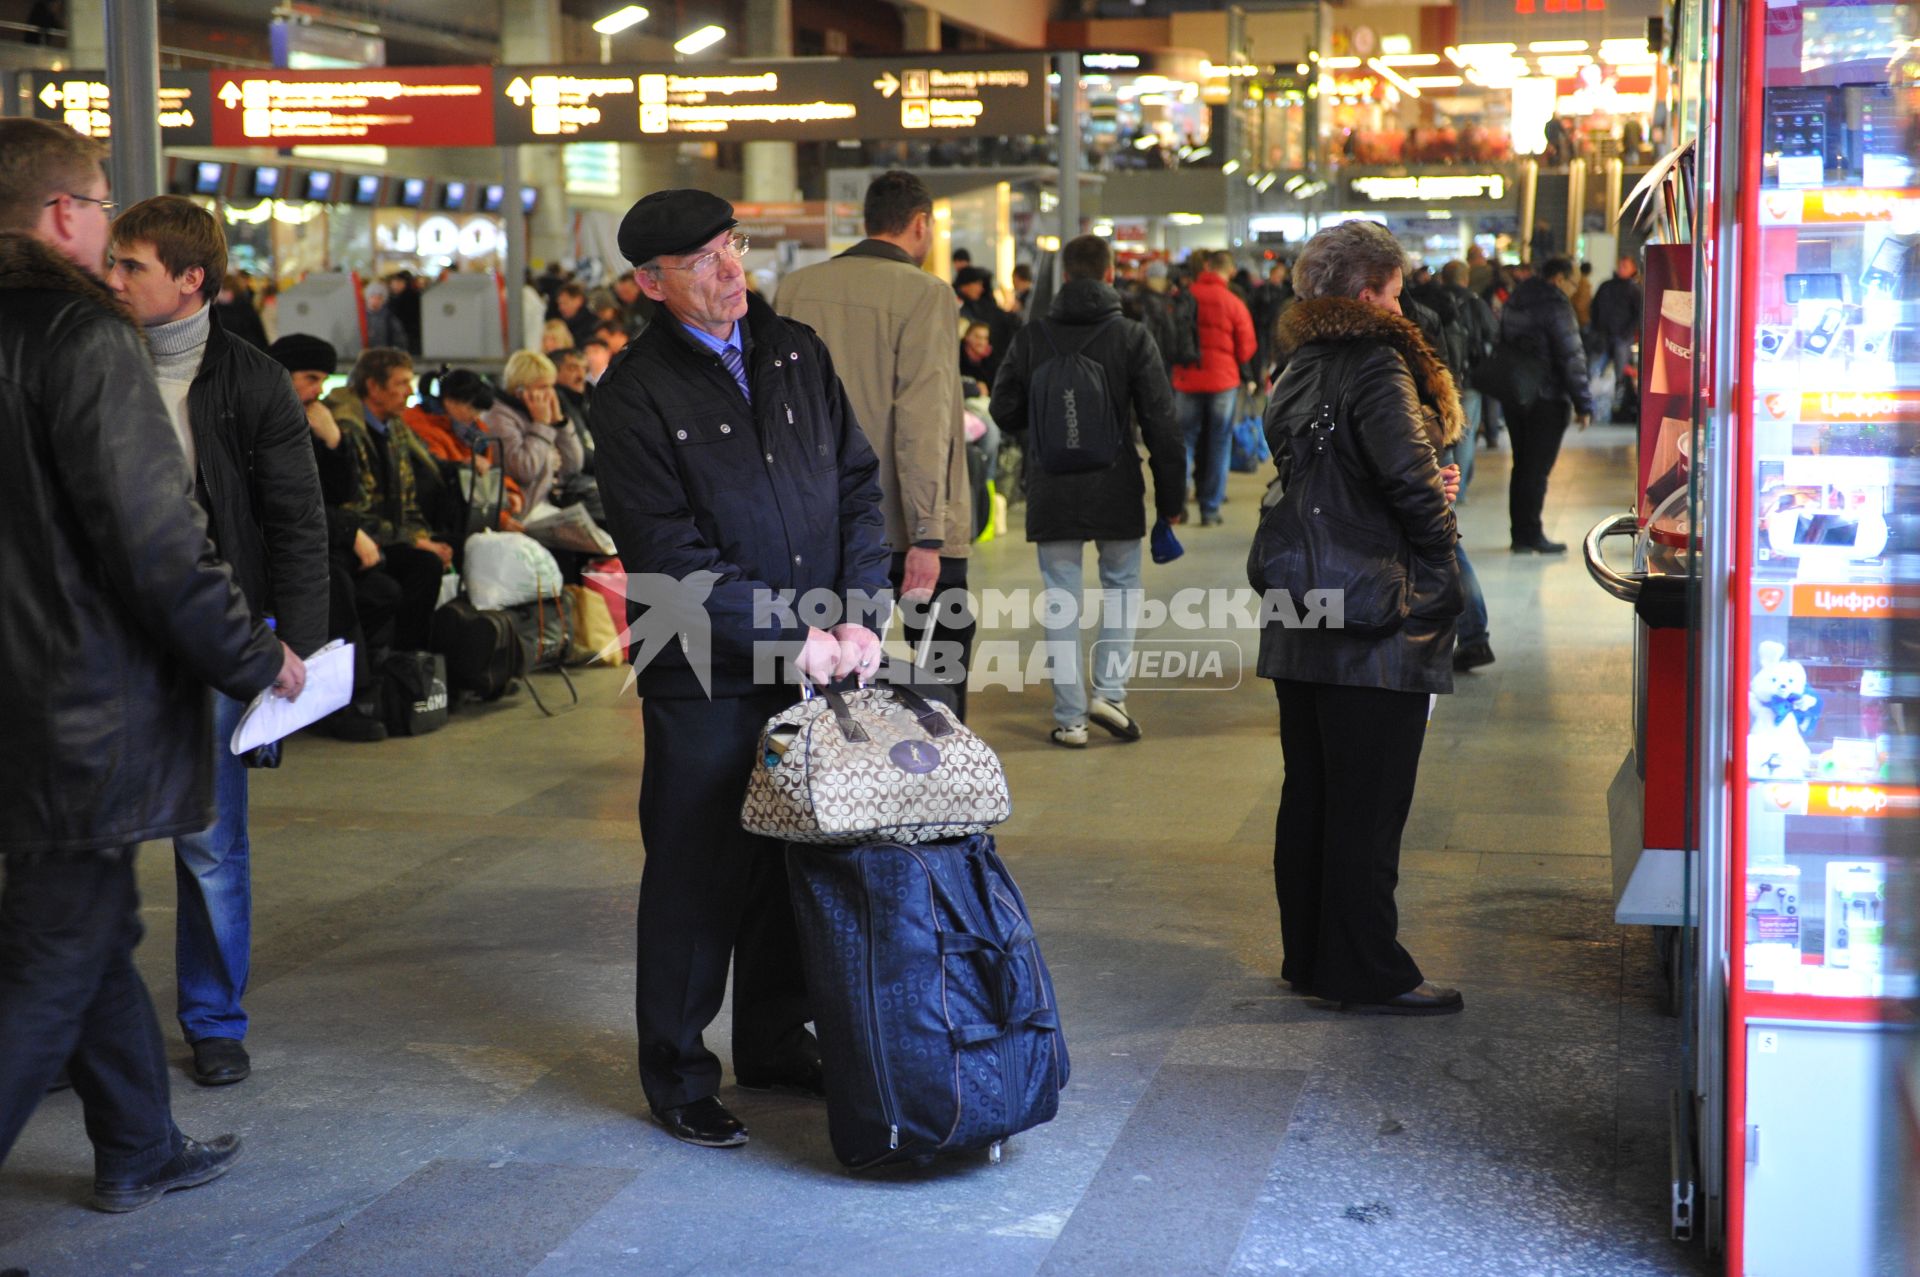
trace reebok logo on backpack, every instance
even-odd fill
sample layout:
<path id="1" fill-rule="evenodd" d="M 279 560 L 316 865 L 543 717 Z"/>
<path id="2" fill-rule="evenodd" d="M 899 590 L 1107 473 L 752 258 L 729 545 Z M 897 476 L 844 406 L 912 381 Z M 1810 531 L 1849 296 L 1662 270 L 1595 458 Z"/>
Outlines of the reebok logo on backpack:
<path id="1" fill-rule="evenodd" d="M 1033 325 L 1051 353 L 1034 367 L 1031 379 L 1028 416 L 1030 437 L 1035 457 L 1046 472 L 1054 474 L 1080 473 L 1106 469 L 1119 458 L 1125 442 L 1102 364 L 1083 353 L 1112 320 L 1097 326 L 1078 348 L 1062 354 L 1051 333 L 1048 320 Z"/>

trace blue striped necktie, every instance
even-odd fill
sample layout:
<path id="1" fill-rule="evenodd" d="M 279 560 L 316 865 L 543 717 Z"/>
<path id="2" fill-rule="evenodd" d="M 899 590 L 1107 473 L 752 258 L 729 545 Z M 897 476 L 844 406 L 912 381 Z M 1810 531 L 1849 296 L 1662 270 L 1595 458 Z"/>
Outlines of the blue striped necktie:
<path id="1" fill-rule="evenodd" d="M 719 355 L 725 366 L 739 385 L 744 396 L 751 402 L 751 393 L 741 350 L 730 344 L 719 347 Z"/>

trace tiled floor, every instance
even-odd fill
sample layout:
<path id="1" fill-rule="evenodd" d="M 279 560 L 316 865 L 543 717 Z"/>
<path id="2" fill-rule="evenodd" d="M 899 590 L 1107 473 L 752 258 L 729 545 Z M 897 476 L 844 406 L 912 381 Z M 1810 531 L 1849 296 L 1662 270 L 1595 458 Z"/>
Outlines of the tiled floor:
<path id="1" fill-rule="evenodd" d="M 1400 897 L 1406 942 L 1432 977 L 1464 987 L 1468 1012 L 1436 1022 L 1341 1018 L 1284 992 L 1268 864 L 1281 771 L 1272 694 L 1257 678 L 1212 694 L 1134 689 L 1146 740 L 1070 753 L 1050 747 L 1047 692 L 979 691 L 973 724 L 1003 753 L 1017 805 L 1000 845 L 1027 893 L 1057 981 L 1076 1067 L 1057 1122 L 1014 1140 L 1000 1166 L 976 1157 L 922 1171 L 852 1178 L 833 1162 L 819 1106 L 725 1091 L 755 1133 L 746 1151 L 713 1153 L 676 1144 L 645 1119 L 633 1069 L 631 990 L 641 719 L 613 671 L 585 675 L 581 710 L 548 722 L 519 696 L 422 739 L 361 748 L 314 740 L 255 786 L 256 941 L 251 1081 L 211 1092 L 176 1074 L 175 1110 L 188 1132 L 242 1132 L 247 1158 L 225 1181 L 120 1218 L 83 1209 L 90 1159 L 72 1094 L 49 1098 L 0 1176 L 0 1263 L 55 1274 L 1103 1274 L 1660 1274 L 1702 1271 L 1699 1258 L 1665 1239 L 1665 1099 L 1675 1068 L 1650 935 L 1611 923 L 1604 794 L 1628 738 L 1629 612 L 1593 587 L 1576 559 L 1511 558 L 1505 550 L 1505 454 L 1485 455 L 1462 519 L 1491 603 L 1498 661 L 1438 705 L 1407 840 Z M 1549 508 L 1549 533 L 1570 542 L 1627 498 L 1627 433 L 1597 430 L 1564 455 Z M 1236 476 L 1225 528 L 1188 531 L 1185 559 L 1147 572 L 1149 590 L 1239 585 L 1261 486 Z M 172 882 L 165 849 L 149 849 L 143 866 L 151 933 L 140 954 L 165 1018 L 171 1015 Z M 975 586 L 1039 587 L 1029 547 L 1002 540 L 976 559 Z"/>

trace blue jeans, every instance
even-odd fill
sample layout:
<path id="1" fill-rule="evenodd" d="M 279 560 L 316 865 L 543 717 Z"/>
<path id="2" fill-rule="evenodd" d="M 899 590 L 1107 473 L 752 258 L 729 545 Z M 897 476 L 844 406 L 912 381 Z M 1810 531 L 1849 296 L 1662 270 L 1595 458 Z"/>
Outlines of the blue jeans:
<path id="1" fill-rule="evenodd" d="M 189 1043 L 208 1038 L 244 1039 L 248 1023 L 240 1002 L 248 981 L 250 954 L 250 858 L 247 769 L 228 746 L 245 705 L 212 691 L 215 822 L 206 830 L 174 839 L 178 904 L 176 966 L 179 1023 Z"/>
<path id="2" fill-rule="evenodd" d="M 1230 460 L 1232 417 L 1238 394 L 1238 387 L 1215 393 L 1176 393 L 1178 417 L 1186 438 L 1189 480 L 1194 486 L 1200 513 L 1204 516 L 1217 514 L 1224 499 Z"/>
<path id="3" fill-rule="evenodd" d="M 1141 602 L 1142 543 L 1138 540 L 1096 541 L 1100 587 L 1109 596 L 1103 599 L 1092 681 L 1093 694 L 1115 705 L 1125 701 L 1126 679 Z M 1054 674 L 1054 717 L 1060 727 L 1083 727 L 1087 724 L 1088 694 L 1080 672 L 1079 617 L 1083 602 L 1083 541 L 1050 541 L 1037 543 L 1040 572 L 1046 589 L 1063 591 L 1074 600 L 1073 615 L 1056 626 L 1046 625 L 1051 613 L 1043 610 L 1042 617 L 1048 661 Z"/>
<path id="4" fill-rule="evenodd" d="M 1455 505 L 1464 504 L 1473 472 L 1477 445 L 1477 438 L 1484 416 L 1484 400 L 1481 392 L 1463 387 L 1458 390 L 1465 418 L 1463 436 L 1454 446 L 1454 458 L 1461 470 L 1460 485 Z"/>
<path id="5" fill-rule="evenodd" d="M 1486 599 L 1463 544 L 1456 542 L 1455 551 L 1466 605 L 1457 622 L 1457 642 L 1462 645 L 1487 641 L 1490 625 Z"/>

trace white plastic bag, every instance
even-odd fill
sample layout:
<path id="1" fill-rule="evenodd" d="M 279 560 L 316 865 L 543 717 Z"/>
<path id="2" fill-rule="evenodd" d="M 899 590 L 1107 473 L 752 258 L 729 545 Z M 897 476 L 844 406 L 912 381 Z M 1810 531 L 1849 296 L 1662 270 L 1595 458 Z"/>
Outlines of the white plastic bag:
<path id="1" fill-rule="evenodd" d="M 530 603 L 540 598 L 553 598 L 564 588 L 560 570 L 551 552 L 523 533 L 483 531 L 469 537 L 464 548 L 463 571 L 468 597 L 477 609 L 496 610 Z"/>

